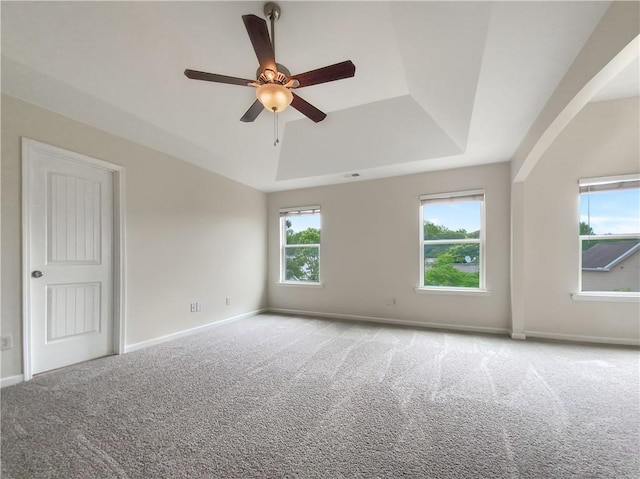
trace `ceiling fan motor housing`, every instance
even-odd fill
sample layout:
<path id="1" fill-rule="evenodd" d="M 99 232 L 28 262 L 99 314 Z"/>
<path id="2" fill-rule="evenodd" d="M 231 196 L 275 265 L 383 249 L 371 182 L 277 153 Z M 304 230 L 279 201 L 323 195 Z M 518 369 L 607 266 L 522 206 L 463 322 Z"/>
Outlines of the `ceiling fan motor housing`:
<path id="1" fill-rule="evenodd" d="M 259 66 L 256 72 L 256 77 L 259 82 L 264 83 L 275 83 L 286 84 L 287 80 L 291 75 L 290 71 L 284 66 L 276 62 L 277 70 L 276 75 L 273 79 L 269 79 L 266 74 Z"/>

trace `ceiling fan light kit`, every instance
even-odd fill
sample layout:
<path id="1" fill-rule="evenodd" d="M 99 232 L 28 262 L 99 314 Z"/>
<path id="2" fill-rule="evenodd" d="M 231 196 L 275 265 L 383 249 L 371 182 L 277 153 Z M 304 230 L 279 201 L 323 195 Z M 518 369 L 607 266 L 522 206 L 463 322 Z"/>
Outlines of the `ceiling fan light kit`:
<path id="1" fill-rule="evenodd" d="M 290 105 L 304 115 L 316 123 L 326 119 L 326 114 L 291 91 L 295 89 L 352 77 L 355 75 L 355 65 L 349 60 L 318 69 L 295 75 L 291 75 L 288 69 L 275 61 L 275 22 L 281 17 L 281 10 L 279 6 L 271 1 L 264 5 L 264 14 L 271 22 L 271 35 L 265 20 L 255 15 L 242 15 L 243 21 L 260 65 L 257 71 L 255 81 L 241 78 L 186 69 L 184 74 L 191 79 L 244 86 L 255 87 L 257 100 L 241 118 L 242 122 L 253 122 L 261 112 L 263 108 L 275 114 L 282 111 Z"/>
<path id="2" fill-rule="evenodd" d="M 256 92 L 257 98 L 268 111 L 272 111 L 278 113 L 282 111 L 292 103 L 293 95 L 289 89 L 282 85 L 277 83 L 266 83 L 257 87 Z"/>

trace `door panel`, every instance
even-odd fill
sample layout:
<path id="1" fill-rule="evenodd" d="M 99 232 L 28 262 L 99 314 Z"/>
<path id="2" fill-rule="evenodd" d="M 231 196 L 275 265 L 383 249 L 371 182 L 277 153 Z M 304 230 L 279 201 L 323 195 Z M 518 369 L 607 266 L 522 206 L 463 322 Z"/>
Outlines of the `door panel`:
<path id="1" fill-rule="evenodd" d="M 113 328 L 113 262 L 114 180 L 112 171 L 57 154 L 34 148 L 28 155 L 29 181 L 28 203 L 30 240 L 29 253 L 30 295 L 29 300 L 31 333 L 30 338 L 32 369 L 33 374 L 114 353 Z"/>
<path id="2" fill-rule="evenodd" d="M 100 183 L 96 181 L 63 175 L 56 173 L 49 173 L 48 188 L 49 193 L 47 218 L 48 222 L 47 234 L 48 240 L 48 263 L 69 263 L 100 264 L 101 240 L 101 198 Z"/>
<path id="3" fill-rule="evenodd" d="M 47 343 L 57 340 L 87 333 L 100 332 L 101 320 L 100 309 L 101 283 L 85 283 L 83 284 L 67 284 L 49 285 L 47 293 Z"/>

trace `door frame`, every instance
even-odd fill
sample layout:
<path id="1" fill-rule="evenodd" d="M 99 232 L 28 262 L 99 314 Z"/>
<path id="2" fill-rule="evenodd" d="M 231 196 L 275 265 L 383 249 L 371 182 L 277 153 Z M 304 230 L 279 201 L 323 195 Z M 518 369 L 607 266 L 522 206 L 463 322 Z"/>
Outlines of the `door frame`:
<path id="1" fill-rule="evenodd" d="M 123 166 L 104 161 L 24 137 L 22 137 L 22 276 L 23 280 L 22 291 L 23 320 L 22 325 L 23 369 L 24 382 L 32 379 L 32 347 L 31 342 L 32 320 L 30 310 L 31 279 L 29 267 L 31 238 L 30 223 L 30 179 L 32 164 L 32 152 L 39 152 L 65 160 L 100 168 L 113 173 L 114 196 L 113 213 L 114 218 L 113 233 L 113 344 L 112 354 L 125 354 L 125 322 L 126 316 L 125 271 L 125 170 Z"/>

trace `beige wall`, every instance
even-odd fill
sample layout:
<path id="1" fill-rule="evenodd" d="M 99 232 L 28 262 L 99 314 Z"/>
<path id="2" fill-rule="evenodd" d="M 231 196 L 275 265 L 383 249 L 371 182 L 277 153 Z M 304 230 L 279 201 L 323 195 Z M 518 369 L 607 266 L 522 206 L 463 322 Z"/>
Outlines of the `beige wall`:
<path id="1" fill-rule="evenodd" d="M 13 335 L 14 349 L 2 353 L 2 378 L 21 373 L 20 136 L 24 136 L 124 166 L 126 170 L 127 264 L 127 344 L 134 344 L 268 306 L 281 309 L 440 324 L 498 331 L 511 329 L 510 280 L 510 226 L 525 248 L 521 254 L 516 248 L 513 294 L 521 295 L 512 312 L 523 324 L 513 327 L 530 335 L 547 334 L 563 337 L 638 341 L 640 334 L 638 303 L 573 302 L 570 295 L 578 290 L 577 179 L 639 172 L 639 104 L 637 98 L 591 104 L 566 128 L 538 163 L 525 182 L 513 185 L 518 201 L 511 203 L 510 164 L 504 163 L 338 185 L 265 194 L 166 155 L 4 95 L 2 99 L 2 276 L 1 319 L 2 335 Z M 424 194 L 479 189 L 486 190 L 486 253 L 488 297 L 414 293 L 419 281 L 419 196 Z M 323 230 L 321 268 L 322 288 L 279 286 L 279 233 L 278 208 L 321 204 Z M 188 306 L 191 301 L 203 301 L 203 313 L 189 313 Z M 385 305 L 387 298 L 395 298 L 395 305 Z M 225 306 L 225 296 L 231 297 L 231 306 Z"/>
<path id="2" fill-rule="evenodd" d="M 523 218 L 524 253 L 523 258 L 524 290 L 524 331 L 531 336 L 539 333 L 594 338 L 607 338 L 638 341 L 640 334 L 640 311 L 638 303 L 588 302 L 573 301 L 570 294 L 578 291 L 579 277 L 578 219 L 579 215 L 578 180 L 584 178 L 636 173 L 640 170 L 640 145 L 639 98 L 590 103 L 561 134 L 542 157 L 524 184 L 524 200 L 522 210 L 513 212 Z"/>
<path id="3" fill-rule="evenodd" d="M 10 97 L 2 95 L 2 187 L 2 238 L 2 278 L 1 321 L 2 335 L 13 335 L 14 349 L 2 352 L 2 377 L 21 374 L 21 214 L 20 210 L 21 156 L 20 137 L 23 136 L 124 166 L 126 173 L 126 238 L 127 306 L 126 343 L 129 345 L 266 307 L 266 195 L 260 192 L 185 162 Z M 204 302 L 204 312 L 189 313 L 189 302 Z M 231 298 L 231 306 L 224 305 L 227 296 Z"/>
<path id="4" fill-rule="evenodd" d="M 268 195 L 269 264 L 268 295 L 270 307 L 315 312 L 385 318 L 391 319 L 505 330 L 509 328 L 509 225 L 510 171 L 508 162 L 484 166 L 450 170 L 393 178 L 274 193 Z M 420 256 L 419 227 L 419 195 L 462 190 L 486 189 L 487 273 L 487 288 L 493 292 L 485 297 L 415 293 L 414 288 L 419 285 Z M 279 207 L 320 205 L 322 210 L 321 279 L 324 288 L 310 288 L 279 285 Z M 397 304 L 385 305 L 386 298 L 395 298 Z"/>

